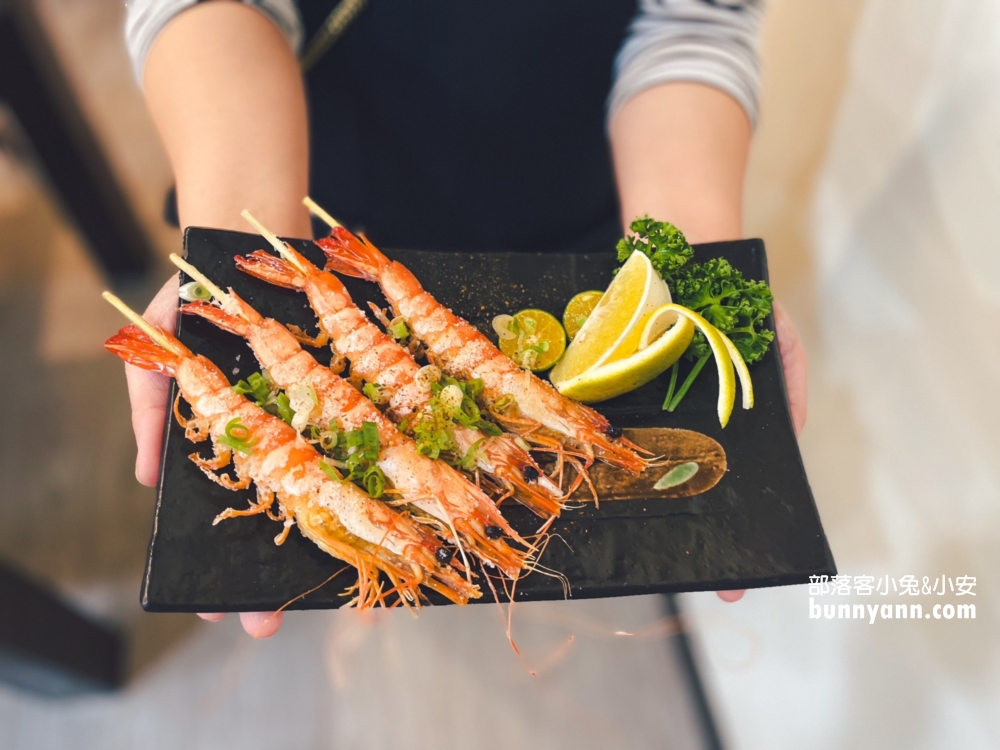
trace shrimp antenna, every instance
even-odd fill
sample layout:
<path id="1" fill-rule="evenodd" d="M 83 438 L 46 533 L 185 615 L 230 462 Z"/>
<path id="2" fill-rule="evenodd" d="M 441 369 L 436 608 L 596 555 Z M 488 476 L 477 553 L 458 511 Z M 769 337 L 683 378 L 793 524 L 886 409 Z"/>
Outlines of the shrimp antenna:
<path id="1" fill-rule="evenodd" d="M 247 210 L 243 210 L 240 215 L 249 222 L 272 246 L 282 257 L 296 267 L 301 273 L 306 274 L 307 270 L 292 253 L 289 252 L 286 244 L 270 231 Z"/>
<path id="2" fill-rule="evenodd" d="M 337 221 L 326 211 L 308 196 L 303 199 L 303 203 L 311 213 L 320 219 L 332 229 L 343 226 Z"/>
<path id="3" fill-rule="evenodd" d="M 176 345 L 155 326 L 148 322 L 116 296 L 108 291 L 104 291 L 101 296 L 116 308 L 127 318 L 149 336 L 156 343 L 176 356 L 181 356 L 182 352 Z"/>

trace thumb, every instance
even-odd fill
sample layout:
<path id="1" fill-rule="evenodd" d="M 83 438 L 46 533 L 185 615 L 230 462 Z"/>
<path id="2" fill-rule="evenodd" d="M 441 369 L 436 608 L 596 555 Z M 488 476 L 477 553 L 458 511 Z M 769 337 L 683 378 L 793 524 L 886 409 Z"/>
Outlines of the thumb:
<path id="1" fill-rule="evenodd" d="M 126 375 L 132 412 L 132 423 L 137 445 L 136 474 L 137 479 L 142 485 L 153 486 L 157 483 L 164 424 L 166 416 L 169 380 L 166 376 L 126 364 Z M 143 316 L 148 321 L 172 333 L 176 328 L 178 276 L 174 275 L 160 290 L 147 308 Z"/>

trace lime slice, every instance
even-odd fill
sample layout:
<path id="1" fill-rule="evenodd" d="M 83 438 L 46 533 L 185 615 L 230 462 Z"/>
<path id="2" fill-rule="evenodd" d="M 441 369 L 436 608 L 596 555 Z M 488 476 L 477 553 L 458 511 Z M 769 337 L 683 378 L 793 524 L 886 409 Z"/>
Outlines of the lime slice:
<path id="1" fill-rule="evenodd" d="M 664 281 L 652 266 L 647 255 L 635 251 L 624 264 L 567 349 L 565 355 L 552 372 L 552 382 L 565 382 L 577 377 L 592 368 L 630 356 L 637 351 L 640 337 L 647 317 L 660 306 L 670 302 L 670 294 Z"/>
<path id="2" fill-rule="evenodd" d="M 563 355 L 566 349 L 566 338 L 564 329 L 558 320 L 548 312 L 536 309 L 528 309 L 515 313 L 507 329 L 515 336 L 500 339 L 499 346 L 502 352 L 509 357 L 519 366 L 538 372 L 551 368 Z"/>
<path id="3" fill-rule="evenodd" d="M 568 304 L 563 315 L 563 323 L 568 339 L 572 341 L 605 293 L 599 290 L 582 292 L 574 296 Z"/>
<path id="4" fill-rule="evenodd" d="M 670 326 L 661 328 L 661 335 L 642 349 L 631 356 L 617 361 L 594 367 L 567 381 L 553 381 L 559 391 L 569 398 L 589 403 L 600 402 L 631 391 L 649 382 L 665 371 L 681 357 L 693 338 L 695 327 L 691 320 L 674 312 Z"/>

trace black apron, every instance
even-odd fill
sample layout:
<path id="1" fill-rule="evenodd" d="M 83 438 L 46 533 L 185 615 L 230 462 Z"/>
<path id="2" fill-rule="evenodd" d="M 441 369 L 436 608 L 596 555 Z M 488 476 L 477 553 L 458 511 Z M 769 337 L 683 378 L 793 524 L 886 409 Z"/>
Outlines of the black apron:
<path id="1" fill-rule="evenodd" d="M 620 235 L 618 202 L 604 122 L 613 64 L 636 8 L 635 0 L 372 0 L 326 55 L 306 74 L 311 128 L 311 195 L 350 228 L 363 229 L 378 246 L 429 250 L 609 252 Z M 305 0 L 299 4 L 309 38 L 330 11 L 334 0 Z"/>

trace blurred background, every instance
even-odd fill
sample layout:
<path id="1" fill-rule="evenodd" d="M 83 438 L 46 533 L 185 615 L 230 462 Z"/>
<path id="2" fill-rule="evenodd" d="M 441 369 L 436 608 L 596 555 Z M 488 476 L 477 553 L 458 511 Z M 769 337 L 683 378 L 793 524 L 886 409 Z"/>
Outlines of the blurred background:
<path id="1" fill-rule="evenodd" d="M 773 288 L 798 324 L 811 360 L 809 419 L 800 444 L 839 572 L 850 575 L 977 576 L 977 619 L 970 621 L 809 620 L 806 587 L 751 591 L 735 606 L 706 593 L 680 598 L 721 743 L 730 748 L 994 748 L 1000 746 L 1000 615 L 995 576 L 1000 568 L 1000 253 L 994 219 L 1000 205 L 1000 3 L 983 0 L 769 0 L 764 26 L 762 111 L 747 182 L 746 233 L 767 242 Z M 113 279 L 128 301 L 141 308 L 166 276 L 165 254 L 180 248 L 180 234 L 161 219 L 171 173 L 126 58 L 121 0 L 35 0 L 36 26 L 25 27 L 7 3 L 0 3 L 0 67 L 12 64 L 14 21 L 46 80 L 77 104 L 61 120 L 82 123 L 92 137 L 74 136 L 78 157 L 93 176 L 108 169 L 118 194 L 67 194 L 60 169 L 75 157 L 58 150 L 59 132 L 31 137 L 29 122 L 53 121 L 40 98 L 0 87 L 0 376 L 6 390 L 0 439 L 0 563 L 125 636 L 124 685 L 119 691 L 48 699 L 16 685 L 0 685 L 0 748 L 520 746 L 563 747 L 711 747 L 673 638 L 680 621 L 666 615 L 661 598 L 521 606 L 520 659 L 510 651 L 495 607 L 473 607 L 459 622 L 446 610 L 422 614 L 290 613 L 279 636 L 262 643 L 245 637 L 234 617 L 212 626 L 189 615 L 145 614 L 137 601 L 155 497 L 133 479 L 134 448 L 122 368 L 100 345 L 121 320 L 98 296 Z M 86 239 L 105 233 L 103 264 Z M 155 269 L 143 282 L 130 271 L 147 259 Z M 19 615 L 5 605 L 0 633 Z"/>

